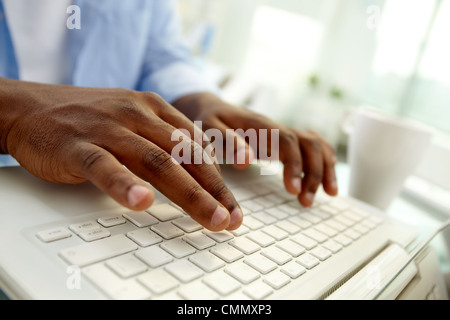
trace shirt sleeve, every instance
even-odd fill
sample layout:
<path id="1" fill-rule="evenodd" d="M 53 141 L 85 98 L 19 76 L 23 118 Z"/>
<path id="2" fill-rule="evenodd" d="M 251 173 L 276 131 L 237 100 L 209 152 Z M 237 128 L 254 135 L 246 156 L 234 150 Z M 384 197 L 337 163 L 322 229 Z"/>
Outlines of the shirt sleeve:
<path id="1" fill-rule="evenodd" d="M 184 42 L 182 34 L 181 22 L 177 10 L 175 0 L 165 0 L 163 1 L 153 1 L 151 30 L 147 49 L 145 55 L 141 80 L 139 84 L 138 89 L 142 91 L 149 91 L 157 93 L 170 103 L 187 94 L 202 92 L 211 92 L 219 94 L 219 90 L 217 86 L 205 76 L 200 68 L 195 62 L 189 48 Z"/>

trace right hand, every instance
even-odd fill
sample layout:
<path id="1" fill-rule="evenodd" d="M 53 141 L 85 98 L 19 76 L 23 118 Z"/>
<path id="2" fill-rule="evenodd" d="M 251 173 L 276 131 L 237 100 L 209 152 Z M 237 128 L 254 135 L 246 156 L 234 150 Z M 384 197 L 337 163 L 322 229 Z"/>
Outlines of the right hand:
<path id="1" fill-rule="evenodd" d="M 194 138 L 194 124 L 182 114 L 156 94 L 117 89 L 101 89 L 46 85 L 1 79 L 3 88 L 11 88 L 7 106 L 0 100 L 0 119 L 7 121 L 0 128 L 0 151 L 11 154 L 23 167 L 39 178 L 56 183 L 76 184 L 88 180 L 122 205 L 133 210 L 145 210 L 154 202 L 154 192 L 144 180 L 148 182 L 189 214 L 195 220 L 210 230 L 236 229 L 242 222 L 242 213 L 235 198 L 226 186 L 217 165 L 211 164 L 176 164 L 171 156 L 171 149 L 180 142 L 170 140 L 175 129 L 187 129 Z M 191 140 L 191 154 L 202 147 Z"/>

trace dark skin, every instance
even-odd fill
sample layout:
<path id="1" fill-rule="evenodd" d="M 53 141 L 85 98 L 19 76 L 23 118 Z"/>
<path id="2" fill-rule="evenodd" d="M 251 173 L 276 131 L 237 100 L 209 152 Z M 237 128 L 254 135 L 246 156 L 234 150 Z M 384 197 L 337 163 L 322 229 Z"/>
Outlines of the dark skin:
<path id="1" fill-rule="evenodd" d="M 284 165 L 284 180 L 287 191 L 298 196 L 300 202 L 307 207 L 312 204 L 314 195 L 321 182 L 329 195 L 337 194 L 334 166 L 336 158 L 332 149 L 320 136 L 312 132 L 303 132 L 284 127 L 267 118 L 246 110 L 229 105 L 211 93 L 200 93 L 182 97 L 171 105 L 155 94 L 121 89 L 98 89 L 59 85 L 48 85 L 0 78 L 0 152 L 11 155 L 28 171 L 41 179 L 55 183 L 78 184 L 88 180 L 122 205 L 132 210 L 145 210 L 153 203 L 155 195 L 147 181 L 186 211 L 195 220 L 212 231 L 236 229 L 242 224 L 243 215 L 236 200 L 224 182 L 217 164 L 205 162 L 198 164 L 178 164 L 171 158 L 171 151 L 178 142 L 170 140 L 174 130 L 184 128 L 194 137 L 194 126 L 191 120 L 202 120 L 205 128 L 231 129 L 264 128 L 280 128 L 280 159 Z M 244 144 L 246 163 L 235 166 L 240 170 L 248 167 L 252 157 L 252 150 Z M 206 146 L 190 141 L 192 155 Z"/>

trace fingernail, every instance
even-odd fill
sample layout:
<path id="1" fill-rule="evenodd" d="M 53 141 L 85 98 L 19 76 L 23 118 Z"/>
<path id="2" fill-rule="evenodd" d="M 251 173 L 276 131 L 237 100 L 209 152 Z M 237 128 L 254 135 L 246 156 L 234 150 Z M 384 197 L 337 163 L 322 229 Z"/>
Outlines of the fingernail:
<path id="1" fill-rule="evenodd" d="M 229 216 L 229 212 L 224 208 L 219 205 L 216 209 L 212 217 L 211 221 L 211 225 L 214 226 L 218 226 L 222 224 L 227 218 Z"/>
<path id="2" fill-rule="evenodd" d="M 309 191 L 306 195 L 306 197 L 308 200 L 309 201 L 312 203 L 314 202 L 314 197 L 315 197 L 314 193 L 310 192 Z"/>
<path id="3" fill-rule="evenodd" d="M 336 190 L 338 189 L 338 186 L 336 180 L 333 180 L 331 183 L 331 187 Z"/>
<path id="4" fill-rule="evenodd" d="M 292 184 L 294 187 L 298 195 L 301 191 L 301 179 L 298 177 L 294 177 L 296 178 L 292 178 Z"/>
<path id="5" fill-rule="evenodd" d="M 142 186 L 138 185 L 133 185 L 135 186 L 131 187 L 128 193 L 128 201 L 129 205 L 133 207 L 137 205 L 148 195 L 149 191 L 148 189 Z"/>
<path id="6" fill-rule="evenodd" d="M 236 225 L 236 224 L 242 220 L 243 216 L 243 214 L 240 208 L 238 207 L 236 207 L 232 212 L 230 216 L 230 221 L 229 225 L 232 226 Z"/>

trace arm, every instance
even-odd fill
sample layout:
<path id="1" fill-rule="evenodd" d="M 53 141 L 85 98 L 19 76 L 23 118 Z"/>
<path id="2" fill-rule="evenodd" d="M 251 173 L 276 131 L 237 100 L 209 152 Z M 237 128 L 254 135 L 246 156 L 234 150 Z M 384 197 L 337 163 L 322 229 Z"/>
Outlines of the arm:
<path id="1" fill-rule="evenodd" d="M 124 206 L 134 210 L 143 210 L 149 207 L 154 199 L 153 190 L 143 181 L 148 181 L 205 227 L 212 230 L 235 229 L 242 223 L 242 214 L 234 197 L 226 187 L 216 166 L 205 163 L 197 165 L 176 163 L 171 156 L 171 150 L 180 142 L 171 140 L 175 128 L 185 128 L 193 138 L 194 126 L 187 118 L 155 94 L 127 90 L 84 88 L 70 86 L 48 85 L 0 78 L 0 147 L 2 153 L 9 153 L 26 169 L 39 178 L 56 183 L 80 183 L 88 180 Z M 193 141 L 187 140 L 191 157 L 202 148 Z"/>

